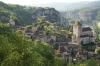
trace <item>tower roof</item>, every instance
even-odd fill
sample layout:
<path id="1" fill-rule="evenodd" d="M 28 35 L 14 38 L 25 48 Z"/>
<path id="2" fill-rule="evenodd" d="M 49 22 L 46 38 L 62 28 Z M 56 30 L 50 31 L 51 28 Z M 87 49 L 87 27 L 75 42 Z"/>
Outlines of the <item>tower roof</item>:
<path id="1" fill-rule="evenodd" d="M 75 21 L 75 24 L 73 25 L 80 25 L 81 27 L 81 25 L 80 21 Z"/>

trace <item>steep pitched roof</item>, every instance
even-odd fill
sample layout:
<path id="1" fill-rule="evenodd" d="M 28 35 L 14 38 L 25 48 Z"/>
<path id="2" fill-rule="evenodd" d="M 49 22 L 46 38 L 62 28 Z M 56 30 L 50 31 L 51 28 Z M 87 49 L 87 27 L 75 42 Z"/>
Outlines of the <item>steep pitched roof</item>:
<path id="1" fill-rule="evenodd" d="M 89 27 L 84 27 L 83 29 L 82 27 L 82 32 L 88 31 L 92 31 L 93 30 Z"/>
<path id="2" fill-rule="evenodd" d="M 90 35 L 81 35 L 80 37 L 84 38 L 85 37 L 93 37 L 93 34 L 92 36 Z"/>

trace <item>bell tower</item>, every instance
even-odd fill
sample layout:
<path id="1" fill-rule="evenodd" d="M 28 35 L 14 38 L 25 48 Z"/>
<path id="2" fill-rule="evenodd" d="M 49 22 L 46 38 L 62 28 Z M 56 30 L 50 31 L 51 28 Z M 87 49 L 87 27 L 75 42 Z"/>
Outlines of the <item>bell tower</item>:
<path id="1" fill-rule="evenodd" d="M 73 26 L 73 31 L 72 42 L 78 45 L 81 43 L 80 38 L 82 30 L 82 27 L 79 21 L 75 22 L 75 24 Z"/>

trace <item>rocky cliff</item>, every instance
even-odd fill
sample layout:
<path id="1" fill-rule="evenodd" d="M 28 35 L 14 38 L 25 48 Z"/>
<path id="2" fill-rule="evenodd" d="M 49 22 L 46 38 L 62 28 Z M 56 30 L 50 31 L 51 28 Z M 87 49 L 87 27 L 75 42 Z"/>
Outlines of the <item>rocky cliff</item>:
<path id="1" fill-rule="evenodd" d="M 49 8 L 35 7 L 22 6 L 18 5 L 6 4 L 2 2 L 0 2 L 0 16 L 5 18 L 0 18 L 0 21 L 3 22 L 8 22 L 9 20 L 11 18 L 18 22 L 19 23 L 23 25 L 31 24 L 36 21 L 35 20 L 35 19 L 40 16 L 44 16 L 45 17 L 47 21 L 54 23 L 60 23 L 61 22 L 61 18 L 60 14 L 57 10 L 53 8 Z M 6 20 L 7 18 L 8 20 Z"/>
<path id="2" fill-rule="evenodd" d="M 47 20 L 54 23 L 55 22 L 60 22 L 60 13 L 56 10 L 53 8 L 40 8 L 42 7 L 37 8 L 37 9 L 32 16 L 34 20 L 36 17 L 43 16 L 47 19 L 45 20 Z"/>

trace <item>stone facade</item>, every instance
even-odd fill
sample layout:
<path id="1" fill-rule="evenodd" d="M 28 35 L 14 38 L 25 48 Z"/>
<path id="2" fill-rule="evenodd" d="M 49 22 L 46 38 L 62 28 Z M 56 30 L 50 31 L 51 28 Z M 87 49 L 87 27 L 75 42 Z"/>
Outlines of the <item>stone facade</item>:
<path id="1" fill-rule="evenodd" d="M 9 23 L 11 26 L 15 26 L 15 22 L 12 18 L 11 20 L 10 18 Z"/>
<path id="2" fill-rule="evenodd" d="M 35 12 L 32 17 L 33 17 L 34 21 L 37 17 L 42 16 L 44 16 L 45 17 L 47 21 L 54 22 L 60 22 L 60 13 L 53 8 L 38 8 Z"/>
<path id="3" fill-rule="evenodd" d="M 76 22 L 73 26 L 73 31 L 72 42 L 78 44 L 87 44 L 93 42 L 95 42 L 95 36 L 94 38 L 93 29 L 92 31 L 91 27 L 82 27 L 82 25 L 78 22 Z"/>
<path id="4" fill-rule="evenodd" d="M 75 22 L 75 24 L 73 26 L 73 31 L 72 42 L 78 44 L 80 44 L 80 37 L 82 32 L 81 27 L 81 26 L 80 22 Z"/>

